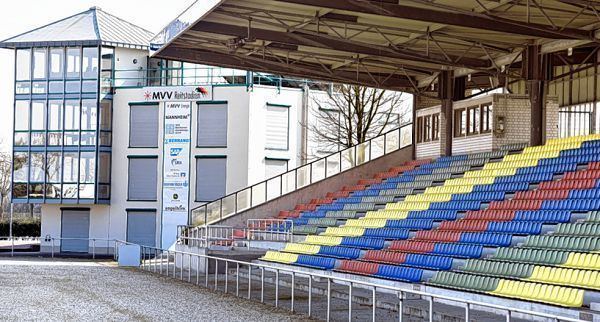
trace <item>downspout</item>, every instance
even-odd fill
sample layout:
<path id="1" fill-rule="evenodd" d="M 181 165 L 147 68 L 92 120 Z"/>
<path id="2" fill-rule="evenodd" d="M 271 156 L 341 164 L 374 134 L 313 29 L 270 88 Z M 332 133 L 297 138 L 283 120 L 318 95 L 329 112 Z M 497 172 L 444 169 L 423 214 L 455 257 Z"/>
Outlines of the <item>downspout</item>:
<path id="1" fill-rule="evenodd" d="M 308 121 L 308 109 L 309 91 L 309 87 L 305 82 L 302 86 L 302 91 L 301 114 L 301 137 L 300 158 L 300 162 L 302 165 L 307 163 L 308 155 L 307 157 L 308 149 L 308 135 L 307 131 Z"/>

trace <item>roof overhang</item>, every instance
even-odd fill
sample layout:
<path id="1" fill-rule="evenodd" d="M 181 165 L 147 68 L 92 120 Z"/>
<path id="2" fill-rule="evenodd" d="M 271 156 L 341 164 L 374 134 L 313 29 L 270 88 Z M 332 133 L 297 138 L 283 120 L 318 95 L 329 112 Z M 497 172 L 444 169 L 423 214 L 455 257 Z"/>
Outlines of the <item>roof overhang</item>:
<path id="1" fill-rule="evenodd" d="M 426 0 L 326 0 L 204 0 L 195 2 L 156 36 L 151 45 L 155 57 L 258 71 L 344 83 L 358 84 L 382 88 L 415 92 L 434 84 L 439 71 L 453 69 L 456 76 L 500 77 L 508 75 L 511 66 L 520 60 L 523 49 L 530 44 L 541 44 L 543 53 L 555 52 L 575 47 L 598 44 L 597 35 L 599 3 L 577 0 L 563 0 L 533 1 L 529 4 L 508 0 L 439 0 L 434 2 Z"/>

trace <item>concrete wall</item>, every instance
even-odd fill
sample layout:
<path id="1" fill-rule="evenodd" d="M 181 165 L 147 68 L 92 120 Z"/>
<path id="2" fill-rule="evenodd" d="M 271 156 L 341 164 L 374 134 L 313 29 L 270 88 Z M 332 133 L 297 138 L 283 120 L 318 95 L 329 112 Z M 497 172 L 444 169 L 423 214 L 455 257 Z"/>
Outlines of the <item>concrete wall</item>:
<path id="1" fill-rule="evenodd" d="M 247 219 L 258 218 L 271 218 L 277 215 L 279 211 L 293 209 L 296 204 L 309 202 L 311 199 L 316 198 L 324 197 L 327 192 L 333 192 L 339 190 L 346 185 L 353 185 L 360 179 L 372 177 L 375 173 L 387 170 L 391 167 L 399 165 L 406 161 L 412 160 L 413 146 L 411 145 L 382 157 L 331 177 L 300 189 L 294 192 L 290 193 L 266 203 L 247 210 L 229 218 L 224 219 L 220 224 L 232 226 L 244 226 Z"/>

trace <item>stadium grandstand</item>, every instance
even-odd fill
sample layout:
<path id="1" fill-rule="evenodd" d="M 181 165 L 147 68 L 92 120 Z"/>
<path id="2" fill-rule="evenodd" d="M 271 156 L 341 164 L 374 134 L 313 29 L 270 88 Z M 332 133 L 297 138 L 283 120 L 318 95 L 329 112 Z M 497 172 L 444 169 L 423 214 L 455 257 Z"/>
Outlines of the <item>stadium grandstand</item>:
<path id="1" fill-rule="evenodd" d="M 251 72 L 224 79 L 222 88 L 199 81 L 185 99 L 164 98 L 171 84 L 148 84 L 119 89 L 124 100 L 113 103 L 131 107 L 151 105 L 163 112 L 186 101 L 193 116 L 204 105 L 222 104 L 235 79 L 244 77 L 243 91 L 228 93 L 232 97 L 265 93 L 259 107 L 280 106 L 269 101 L 273 96 L 290 103 L 298 98 L 281 94 L 282 86 L 251 90 L 251 80 L 277 78 L 295 90 L 306 90 L 299 80 L 357 85 L 413 93 L 412 125 L 404 125 L 311 162 L 303 160 L 278 175 L 257 181 L 251 180 L 213 200 L 170 200 L 191 192 L 162 184 L 173 177 L 136 181 L 137 187 L 154 187 L 139 193 L 129 184 L 134 176 L 132 161 L 138 161 L 140 179 L 179 154 L 153 143 L 167 141 L 165 130 L 152 131 L 151 155 L 135 154 L 118 140 L 118 127 L 128 128 L 115 118 L 115 148 L 112 156 L 112 182 L 97 182 L 91 200 L 55 201 L 46 195 L 42 209 L 42 231 L 57 237 L 47 239 L 47 250 L 73 241 L 60 234 L 60 218 L 88 218 L 84 244 L 70 244 L 71 249 L 89 250 L 88 237 L 95 234 L 89 218 L 104 218 L 103 211 L 123 214 L 110 224 L 104 247 L 119 263 L 264 303 L 322 320 L 531 321 L 600 321 L 600 118 L 598 111 L 600 49 L 600 2 L 583 0 L 243 0 L 197 0 L 154 37 L 132 25 L 149 43 L 124 45 L 98 38 L 93 44 L 103 60 L 105 47 L 126 48 L 150 52 L 148 60 L 215 66 Z M 4 48 L 36 50 L 29 39 L 0 42 Z M 198 148 L 186 157 L 212 162 L 221 156 Z M 196 182 L 193 195 L 213 176 L 200 177 L 202 161 L 190 175 Z M 29 177 L 21 202 L 40 201 L 31 192 L 38 184 Z M 247 137 L 253 128 L 277 124 L 248 120 L 249 128 L 231 128 Z M 110 151 L 97 142 L 94 149 L 78 147 L 80 153 Z M 141 195 L 144 207 L 131 208 L 131 195 Z M 196 136 L 203 126 L 219 132 L 218 122 L 197 124 Z M 28 144 L 15 148 L 15 153 L 36 153 Z M 92 203 L 84 217 L 78 203 Z M 94 8 L 82 15 L 106 15 Z M 86 191 L 85 182 L 78 182 L 79 196 Z M 107 199 L 100 198 L 105 187 L 112 191 Z M 259 141 L 244 144 L 246 154 Z M 93 96 L 102 107 L 102 100 L 114 97 Z M 39 98 L 26 94 L 32 103 Z M 251 167 L 245 163 L 232 169 Z"/>

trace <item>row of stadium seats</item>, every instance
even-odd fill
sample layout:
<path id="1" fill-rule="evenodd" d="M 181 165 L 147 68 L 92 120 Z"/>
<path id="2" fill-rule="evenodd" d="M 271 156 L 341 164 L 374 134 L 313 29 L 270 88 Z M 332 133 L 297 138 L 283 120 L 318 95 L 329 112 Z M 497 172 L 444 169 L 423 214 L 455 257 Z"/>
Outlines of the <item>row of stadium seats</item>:
<path id="1" fill-rule="evenodd" d="M 587 293 L 600 290 L 597 273 L 600 269 L 600 204 L 597 200 L 600 178 L 600 135 L 548 141 L 545 146 L 525 148 L 521 154 L 508 154 L 504 151 L 496 152 L 496 157 L 504 157 L 500 162 L 490 162 L 491 155 L 475 155 L 444 157 L 408 170 L 396 177 L 409 176 L 413 181 L 386 182 L 391 177 L 331 201 L 331 205 L 358 205 L 352 210 L 343 208 L 346 216 L 337 216 L 340 210 L 326 210 L 318 206 L 313 210 L 301 211 L 294 222 L 294 231 L 299 227 L 313 227 L 303 242 L 286 244 L 282 251 L 268 251 L 263 260 L 432 285 L 572 307 L 582 306 Z M 439 177 L 436 185 L 427 178 L 421 181 L 417 176 L 448 173 L 441 170 L 444 166 L 456 170 L 472 169 L 471 164 L 484 168 Z M 409 195 L 393 195 L 395 199 L 362 199 L 369 196 L 382 196 L 381 192 L 392 189 L 411 190 Z M 357 206 L 366 203 L 373 206 Z M 314 219 L 328 219 L 321 222 Z"/>

